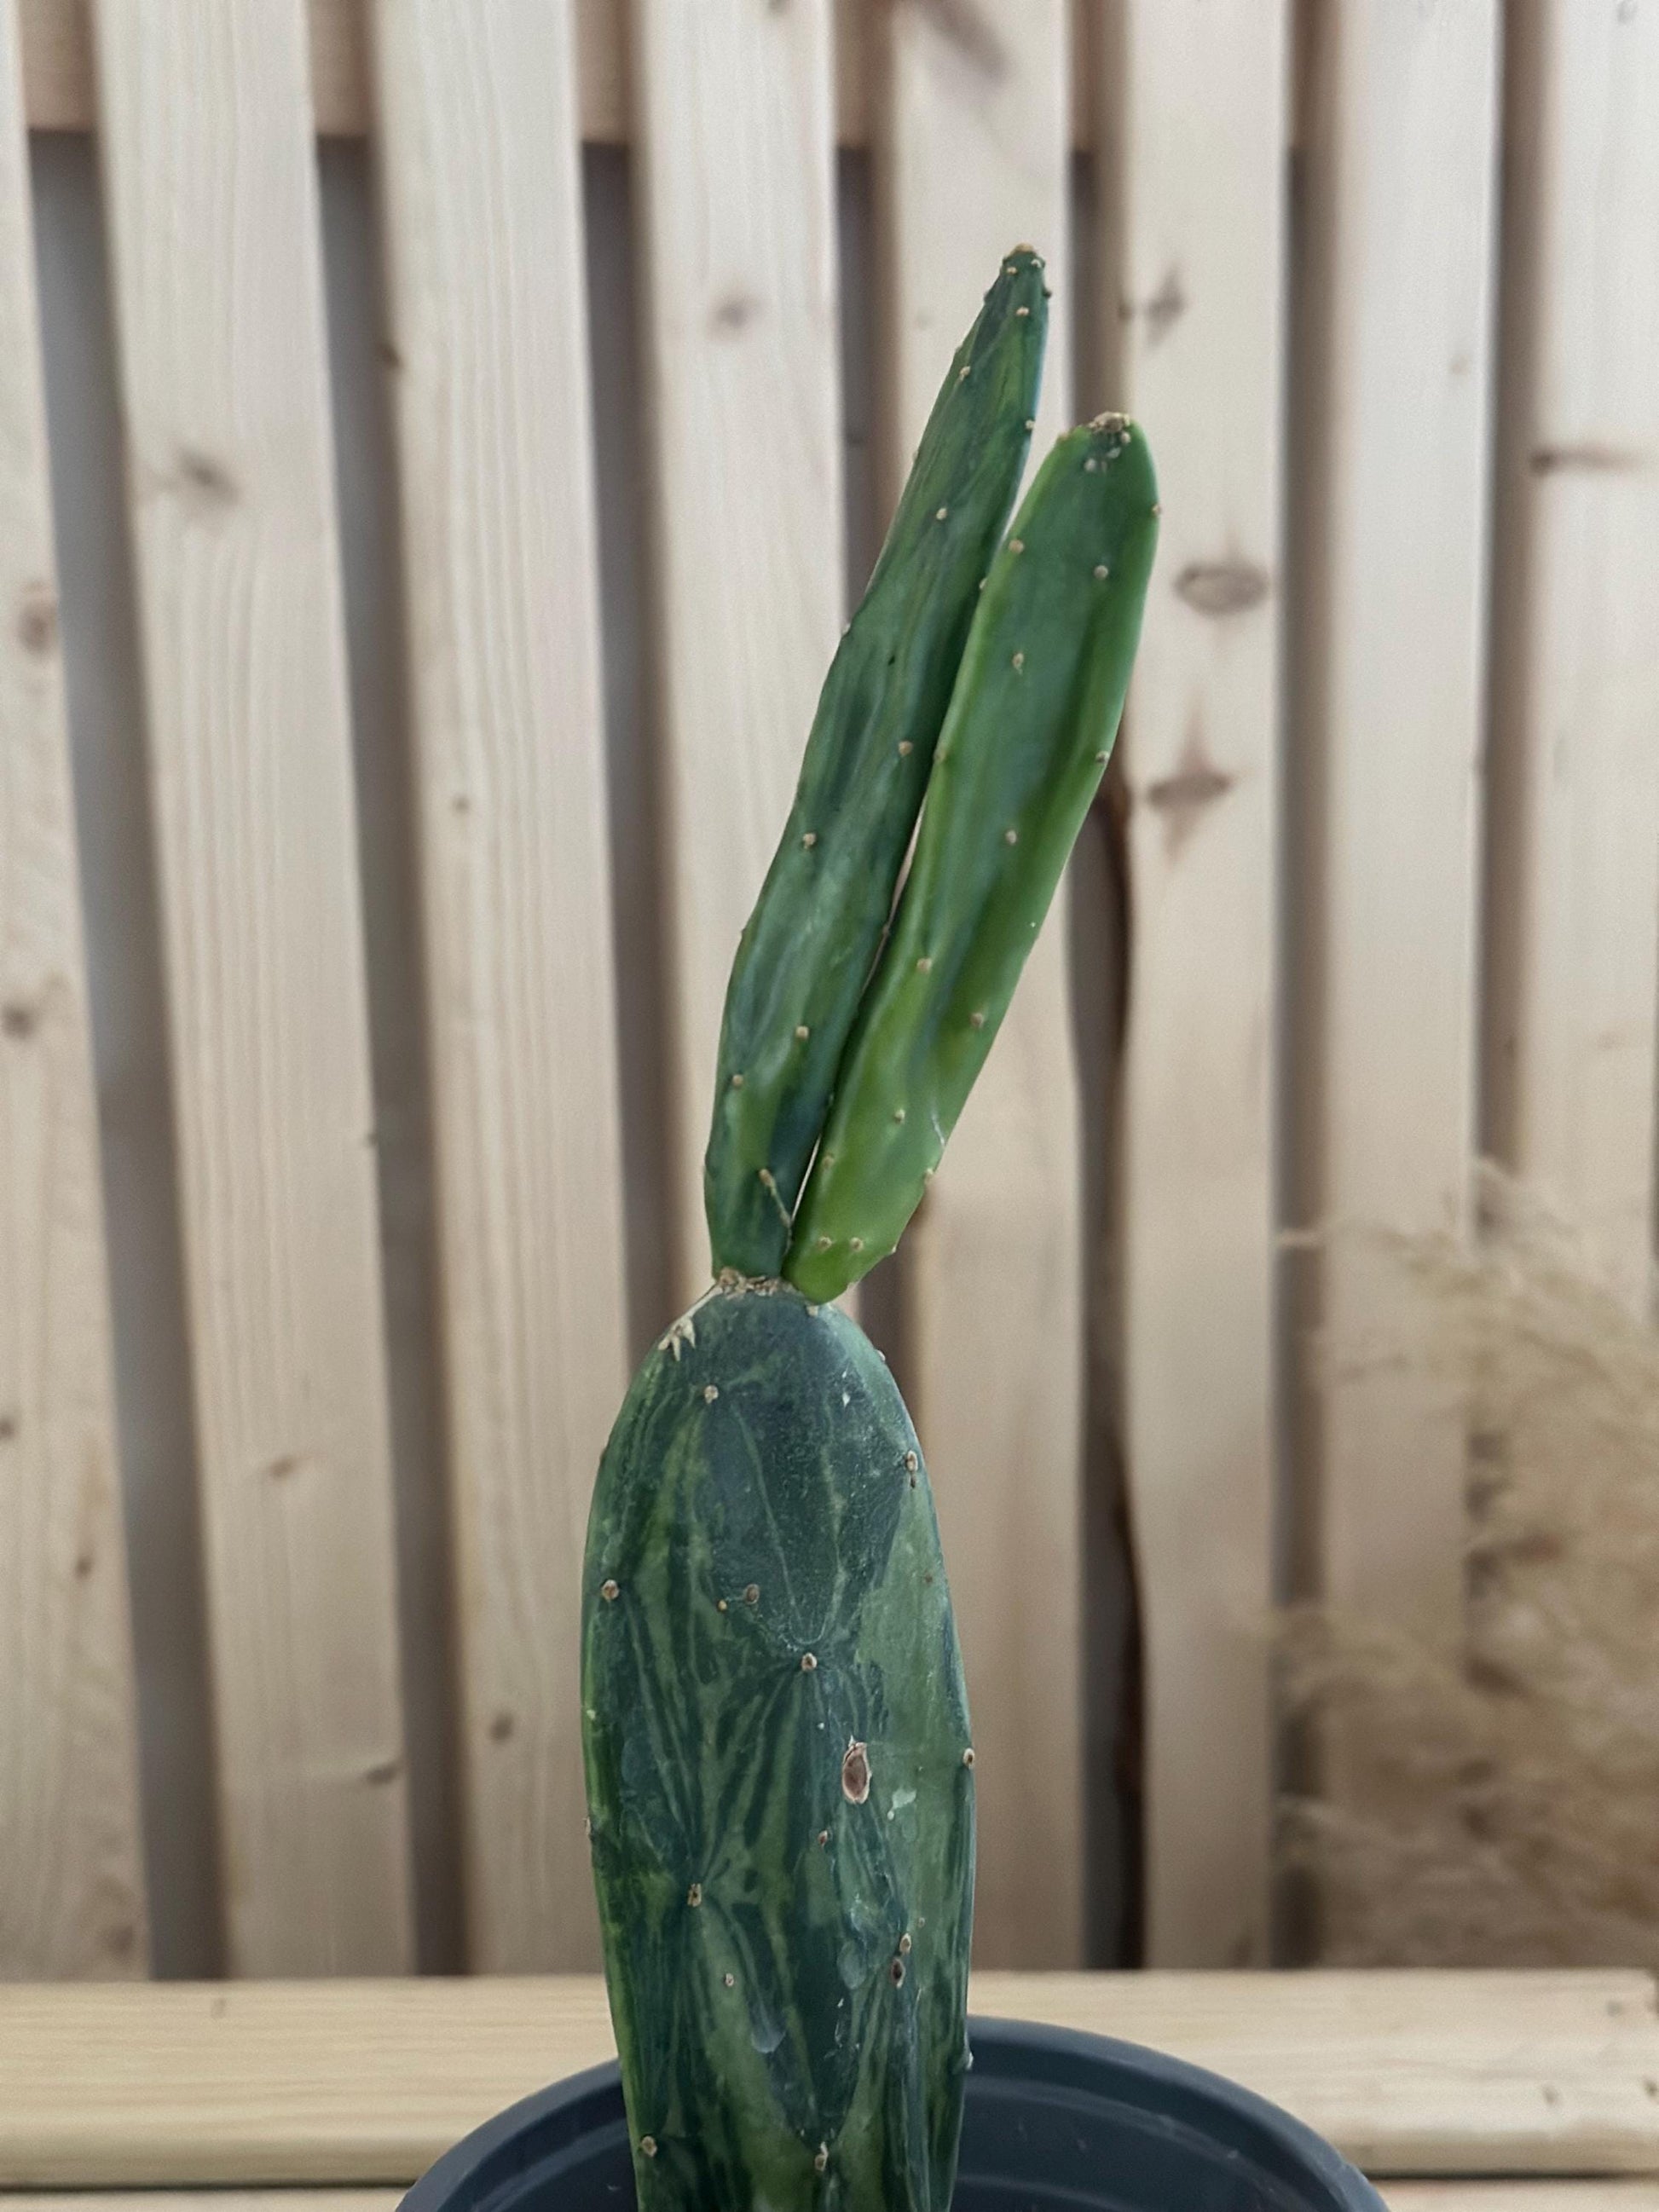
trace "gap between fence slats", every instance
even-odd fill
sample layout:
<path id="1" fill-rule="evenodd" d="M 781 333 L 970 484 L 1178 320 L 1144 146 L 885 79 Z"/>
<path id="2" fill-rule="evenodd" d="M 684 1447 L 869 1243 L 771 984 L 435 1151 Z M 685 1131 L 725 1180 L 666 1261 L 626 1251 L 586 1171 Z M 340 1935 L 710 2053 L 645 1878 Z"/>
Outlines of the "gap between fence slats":
<path id="1" fill-rule="evenodd" d="M 641 326 L 651 443 L 656 713 L 662 759 L 672 1011 L 670 1125 L 678 1291 L 688 1303 L 709 1280 L 701 1176 L 726 974 L 789 810 L 805 738 L 842 624 L 842 531 L 830 0 L 800 0 L 786 10 L 758 10 L 743 0 L 637 0 L 634 18 L 635 86 L 643 172 L 638 201 L 643 289 Z"/>
<path id="2" fill-rule="evenodd" d="M 1510 8 L 1504 250 L 1504 406 L 1500 416 L 1492 718 L 1494 819 L 1490 870 L 1489 1138 L 1494 1152 L 1584 1233 L 1589 1254 L 1637 1312 L 1648 1311 L 1653 1289 L 1656 1031 L 1659 970 L 1659 15 L 1609 0 L 1526 0 Z"/>
<path id="3" fill-rule="evenodd" d="M 1366 1 L 1314 9 L 1304 180 L 1308 252 L 1293 469 L 1299 484 L 1297 806 L 1303 831 L 1292 897 L 1296 999 L 1309 1012 L 1291 1040 L 1299 1076 L 1291 1205 L 1331 1232 L 1320 1261 L 1318 1593 L 1341 1613 L 1386 1632 L 1455 1636 L 1461 1611 L 1466 1411 L 1457 1378 L 1443 1370 L 1433 1291 L 1400 1242 L 1466 1235 L 1471 1210 L 1475 1048 L 1478 802 L 1482 729 L 1499 8 L 1491 0 L 1421 10 Z M 1386 1817 L 1403 1809 L 1378 1747 L 1334 1721 L 1320 1735 L 1328 1793 L 1347 1813 Z M 1345 1901 L 1327 1896 L 1329 1939 L 1340 1942 Z"/>
<path id="4" fill-rule="evenodd" d="M 137 1803 L 135 1699 L 112 1389 L 106 1256 L 40 364 L 30 198 L 14 17 L 7 7 L 0 21 L 0 1976 L 15 1978 L 143 1973 L 148 1947 Z"/>
<path id="5" fill-rule="evenodd" d="M 1133 911 L 1130 1016 L 1120 1100 L 1123 1431 L 1145 1631 L 1146 1952 L 1156 1965 L 1243 1966 L 1267 1957 L 1271 1759 L 1267 1673 L 1273 1475 L 1273 1169 L 1279 721 L 1279 477 L 1288 9 L 1278 0 L 1121 0 L 1104 14 L 1102 66 L 1104 357 L 1119 367 L 1105 397 L 1143 420 L 1156 458 L 1166 518 L 1126 724 Z"/>
<path id="6" fill-rule="evenodd" d="M 1083 1327 L 1079 1112 L 1069 1013 L 1064 888 L 903 1251 L 905 1377 L 933 1475 L 968 1672 L 975 1741 L 979 1832 L 975 1954 L 984 1964 L 1067 1965 L 1079 1960 L 1083 1939 L 1080 1485 Z M 983 40 L 956 41 L 933 10 L 896 9 L 885 18 L 887 105 L 879 122 L 876 185 L 887 394 L 883 507 L 890 512 L 952 352 L 1010 248 L 1027 241 L 1047 258 L 1054 298 L 1033 465 L 1072 415 L 1066 117 L 1068 27 L 1064 0 L 1000 0 L 978 10 Z"/>
<path id="7" fill-rule="evenodd" d="M 594 1964 L 598 1956 L 584 1820 L 579 1698 L 580 1568 L 592 1474 L 627 1378 L 622 1175 L 584 264 L 570 13 L 563 0 L 507 0 L 480 18 L 444 0 L 388 0 L 378 14 L 376 50 L 392 372 L 402 462 L 411 704 L 417 761 L 459 1624 L 468 1962 L 483 1972 Z"/>
<path id="8" fill-rule="evenodd" d="M 101 0 L 96 17 L 102 140 L 160 881 L 201 1485 L 229 1962 L 243 1974 L 403 1968 L 410 1958 L 408 1838 L 394 1608 L 389 1456 L 361 921 L 322 322 L 315 158 L 299 2 L 229 11 L 211 0 Z"/>

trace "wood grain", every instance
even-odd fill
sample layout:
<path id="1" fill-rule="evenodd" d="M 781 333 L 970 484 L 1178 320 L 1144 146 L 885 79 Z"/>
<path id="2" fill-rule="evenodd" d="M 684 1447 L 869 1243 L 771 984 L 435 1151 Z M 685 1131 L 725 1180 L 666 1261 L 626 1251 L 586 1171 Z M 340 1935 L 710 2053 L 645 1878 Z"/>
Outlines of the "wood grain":
<path id="1" fill-rule="evenodd" d="M 138 1820 L 134 1687 L 113 1405 L 106 1256 L 34 282 L 34 248 L 15 22 L 9 9 L 0 18 L 0 1977 L 121 1976 L 144 1972 L 148 1943 Z"/>
<path id="2" fill-rule="evenodd" d="M 1299 1038 L 1297 1196 L 1329 1233 L 1322 1266 L 1316 1576 L 1327 1602 L 1369 1624 L 1442 1638 L 1457 1634 L 1462 1608 L 1466 1413 L 1455 1382 L 1436 1359 L 1440 1323 L 1424 1274 L 1401 1263 L 1401 1240 L 1463 1237 L 1470 1226 L 1474 1133 L 1479 809 L 1487 554 L 1498 10 L 1486 0 L 1414 10 L 1369 0 L 1317 12 L 1304 176 L 1309 250 L 1297 452 L 1302 564 L 1296 781 L 1304 836 L 1291 900 L 1298 999 L 1312 1013 Z M 1387 1748 L 1332 1728 L 1322 1735 L 1329 1794 L 1349 1808 L 1385 1808 Z M 1340 1932 L 1341 1899 L 1324 1900 Z"/>
<path id="3" fill-rule="evenodd" d="M 1514 2179 L 1497 2181 L 1394 2181 L 1382 2191 L 1391 2212 L 1659 2212 L 1659 2181 L 1643 2179 Z"/>
<path id="4" fill-rule="evenodd" d="M 310 2188 L 307 2189 L 200 2191 L 131 2191 L 117 2189 L 82 2192 L 0 2192 L 3 2212 L 395 2212 L 401 2197 L 398 2190 Z"/>
<path id="5" fill-rule="evenodd" d="M 585 1832 L 578 1690 L 580 1559 L 592 1475 L 627 1379 L 621 1152 L 583 251 L 569 8 L 517 0 L 480 16 L 447 0 L 388 0 L 376 36 L 392 350 L 404 493 L 404 555 L 418 779 L 441 1230 L 441 1279 L 459 1613 L 468 1959 L 495 1971 L 596 1965 L 599 1956 Z"/>
<path id="6" fill-rule="evenodd" d="M 642 149 L 643 341 L 651 428 L 656 649 L 673 1025 L 670 1131 L 675 1166 L 676 1277 L 684 1302 L 699 1294 L 710 1275 L 701 1179 L 729 963 L 786 820 L 818 691 L 837 641 L 842 617 L 842 532 L 830 12 L 828 0 L 799 0 L 786 10 L 758 10 L 746 0 L 638 0 L 634 18 L 637 129 Z"/>
<path id="7" fill-rule="evenodd" d="M 1382 2191 L 1391 2212 L 1659 2212 L 1659 2182 L 1639 2179 L 1389 2181 Z M 6 2192 L 0 2199 L 4 2212 L 394 2212 L 400 2197 L 395 2190 L 301 2188 L 283 2190 Z"/>
<path id="8" fill-rule="evenodd" d="M 89 16 L 92 0 L 16 0 L 21 24 L 27 121 L 35 129 L 81 130 L 96 128 L 98 117 Z M 368 23 L 375 0 L 305 0 L 313 112 L 317 131 L 326 136 L 360 137 L 369 130 L 374 112 Z M 627 0 L 570 0 L 579 28 L 579 96 L 583 136 L 599 143 L 620 143 L 627 137 Z"/>
<path id="9" fill-rule="evenodd" d="M 356 851 L 324 356 L 314 151 L 298 0 L 226 11 L 210 0 L 104 0 L 95 13 L 107 206 L 158 860 L 200 1473 L 229 1960 L 239 1972 L 397 1970 L 410 1956 L 407 1829 L 394 1607 L 387 1422 Z"/>
<path id="10" fill-rule="evenodd" d="M 1382 2194 L 1391 2212 L 1659 2212 L 1659 2180 L 1599 2178 L 1555 2179 L 1385 2181 Z M 0 2198 L 4 2212 L 393 2212 L 400 2198 L 397 2190 L 291 2188 L 284 2190 L 6 2192 Z"/>
<path id="11" fill-rule="evenodd" d="M 1506 17 L 1510 58 L 1504 234 L 1504 384 L 1499 434 L 1499 504 L 1492 709 L 1494 815 L 1489 890 L 1493 1004 L 1487 1056 L 1494 1151 L 1583 1235 L 1591 1257 L 1637 1313 L 1648 1312 L 1653 1291 L 1656 1026 L 1659 986 L 1659 384 L 1650 367 L 1659 347 L 1659 16 L 1610 0 L 1528 0 Z"/>
<path id="12" fill-rule="evenodd" d="M 904 1246 L 906 1385 L 933 1478 L 974 1715 L 979 1820 L 975 1957 L 987 1966 L 1074 1965 L 1083 1945 L 1080 1474 L 1083 1334 L 1079 1097 L 1070 1030 L 1066 893 L 1062 889 L 932 1189 Z M 940 10 L 891 10 L 876 178 L 884 282 L 889 437 L 883 492 L 890 510 L 951 356 L 1009 248 L 1024 240 L 1046 255 L 1054 294 L 1034 458 L 1072 416 L 1066 155 L 1067 22 L 1063 0 L 1000 0 L 975 12 L 982 38 L 959 42 Z"/>
<path id="13" fill-rule="evenodd" d="M 612 2055 L 609 2019 L 599 1980 L 521 1978 L 358 1983 L 0 1988 L 0 2188 L 405 2184 L 459 2136 L 532 2088 Z M 979 1975 L 970 1992 L 974 2012 L 1116 2034 L 1210 2067 L 1285 2105 L 1377 2174 L 1659 2173 L 1659 2107 L 1644 2085 L 1659 2075 L 1659 2027 L 1649 1977 L 1606 1972 Z"/>
<path id="14" fill-rule="evenodd" d="M 32 128 L 85 130 L 95 125 L 95 101 L 86 13 L 88 0 L 20 0 L 27 111 Z M 372 110 L 365 18 L 373 0 L 307 0 L 314 112 L 320 133 L 359 136 L 369 128 Z M 578 90 L 582 137 L 590 143 L 622 143 L 629 136 L 628 0 L 573 0 L 577 30 Z M 841 144 L 860 148 L 867 143 L 872 100 L 870 52 L 875 33 L 872 17 L 888 0 L 835 0 L 837 131 Z M 1080 88 L 1072 121 L 1078 146 L 1090 143 L 1091 112 Z M 1085 35 L 1091 0 L 1070 0 L 1080 37 Z"/>
<path id="15" fill-rule="evenodd" d="M 1128 1025 L 1120 1101 L 1123 1420 L 1145 1643 L 1146 1945 L 1152 1964 L 1244 1966 L 1267 1958 L 1272 1752 L 1267 1639 L 1271 1607 L 1275 1432 L 1273 1132 L 1281 558 L 1279 539 L 1288 9 L 1258 0 L 1124 0 L 1100 57 L 1107 164 L 1103 349 L 1120 372 L 1103 398 L 1143 420 L 1157 460 L 1165 521 L 1126 723 L 1133 923 Z"/>

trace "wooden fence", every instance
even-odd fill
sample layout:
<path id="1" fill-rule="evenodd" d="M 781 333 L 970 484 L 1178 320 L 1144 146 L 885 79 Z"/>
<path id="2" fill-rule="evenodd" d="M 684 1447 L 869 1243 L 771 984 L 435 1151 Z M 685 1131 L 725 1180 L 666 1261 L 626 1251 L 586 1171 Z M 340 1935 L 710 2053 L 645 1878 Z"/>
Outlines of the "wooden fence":
<path id="1" fill-rule="evenodd" d="M 579 1545 L 595 1459 L 635 1352 L 700 1279 L 697 1171 L 725 969 L 774 840 L 845 602 L 952 345 L 1006 246 L 1029 238 L 1050 258 L 1056 312 L 1040 437 L 1109 401 L 1145 418 L 1162 469 L 1164 546 L 1116 781 L 900 1267 L 869 1294 L 929 1449 L 967 1649 L 981 1777 L 981 1951 L 987 1964 L 1067 1965 L 1105 1948 L 1100 1887 L 1127 1805 L 1143 1807 L 1145 1949 L 1164 1964 L 1259 1963 L 1272 1941 L 1270 1609 L 1319 1593 L 1382 1620 L 1455 1626 L 1461 1599 L 1464 1421 L 1429 1362 L 1357 1367 L 1307 1391 L 1301 1346 L 1431 1327 L 1362 1240 L 1281 1265 L 1279 1232 L 1320 1220 L 1464 1234 L 1478 1155 L 1490 1149 L 1580 1215 L 1632 1302 L 1650 1295 L 1659 896 L 1659 5 L 1633 0 L 3 0 L 0 71 L 0 1974 L 125 1976 L 204 1960 L 163 1929 L 211 1923 L 211 1964 L 240 1974 L 577 1967 L 593 1959 L 574 1683 Z M 102 191 L 80 249 L 106 256 L 120 525 L 81 549 L 132 696 L 78 694 L 68 477 L 101 453 L 67 374 L 44 391 L 40 325 L 73 228 L 46 234 L 53 140 L 92 131 Z M 398 553 L 394 618 L 355 595 L 339 503 L 380 429 L 341 401 L 340 350 L 380 331 L 392 461 L 357 511 Z M 604 428 L 643 489 L 648 677 L 619 675 L 618 506 Z M 380 228 L 325 259 L 317 133 L 368 139 Z M 593 147 L 624 145 L 632 295 L 595 262 Z M 617 758 L 617 687 L 645 684 L 650 750 Z M 1122 1471 L 1139 1591 L 1133 1664 L 1114 1509 Z M 1332 1743 L 1327 1786 L 1363 1791 L 1364 1746 Z"/>

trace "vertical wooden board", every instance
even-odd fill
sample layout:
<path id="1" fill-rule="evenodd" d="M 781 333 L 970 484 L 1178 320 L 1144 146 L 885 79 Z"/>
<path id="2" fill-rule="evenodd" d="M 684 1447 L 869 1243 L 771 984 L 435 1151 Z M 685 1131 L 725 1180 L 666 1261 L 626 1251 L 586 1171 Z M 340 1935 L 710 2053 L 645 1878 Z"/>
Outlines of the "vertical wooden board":
<path id="1" fill-rule="evenodd" d="M 241 1973 L 398 1970 L 410 1955 L 410 1901 L 367 1028 L 321 307 L 314 150 L 300 0 L 222 9 L 212 0 L 100 0 L 94 24 L 167 975 L 203 1508 L 229 1961 Z"/>
<path id="2" fill-rule="evenodd" d="M 1083 1944 L 1080 1474 L 1083 1340 L 1079 1107 L 1072 1043 L 1063 892 L 1029 963 L 1001 1033 L 907 1243 L 907 1362 L 915 1415 L 933 1472 L 966 1662 L 978 1759 L 979 1855 L 976 1958 L 983 1965 L 1076 1965 Z M 950 357 L 1009 248 L 1027 241 L 1047 257 L 1055 292 L 1035 456 L 1044 450 L 1071 415 L 1068 277 L 1068 15 L 1062 0 L 987 0 L 972 10 L 896 8 L 886 17 L 883 110 L 878 114 L 878 222 L 885 270 L 890 451 L 884 491 L 890 509 Z"/>
<path id="3" fill-rule="evenodd" d="M 842 534 L 834 198 L 834 112 L 830 0 L 771 7 L 758 0 L 635 0 L 632 56 L 645 293 L 643 339 L 652 429 L 659 723 L 662 738 L 672 1016 L 671 1136 L 676 1173 L 677 1279 L 689 1300 L 708 1279 L 701 1176 L 729 963 L 786 819 L 817 696 L 836 643 L 842 603 Z"/>
<path id="4" fill-rule="evenodd" d="M 621 1157 L 580 187 L 570 9 L 564 0 L 509 0 L 482 17 L 453 0 L 385 0 L 377 18 L 375 53 L 420 808 L 459 1629 L 469 1963 L 481 1971 L 572 1968 L 598 1960 L 585 1836 L 578 1693 L 580 1567 L 592 1474 L 627 1381 Z"/>
<path id="5" fill-rule="evenodd" d="M 1444 0 L 1414 9 L 1368 0 L 1323 10 L 1309 105 L 1306 185 L 1312 230 L 1307 318 L 1317 337 L 1301 414 L 1320 430 L 1303 444 L 1307 609 L 1299 631 L 1309 864 L 1296 896 L 1298 927 L 1310 935 L 1318 1031 L 1302 1115 L 1330 1241 L 1323 1255 L 1320 1497 L 1322 1594 L 1337 1608 L 1390 1627 L 1455 1636 L 1462 1601 L 1465 1416 L 1458 1389 L 1435 1362 L 1437 1317 L 1424 1272 L 1402 1264 L 1397 1240 L 1464 1233 L 1468 1224 L 1473 1146 L 1479 771 L 1482 732 L 1498 27 L 1497 0 Z M 1365 1802 L 1377 1749 L 1333 1728 L 1323 1738 L 1330 1794 L 1354 1810 Z"/>
<path id="6" fill-rule="evenodd" d="M 1109 398 L 1143 420 L 1157 460 L 1165 520 L 1128 713 L 1126 744 L 1133 929 L 1120 1125 L 1123 1419 L 1144 1634 L 1146 1956 L 1153 1965 L 1245 1966 L 1266 1960 L 1272 1759 L 1267 1644 L 1272 1593 L 1274 1231 L 1272 1116 L 1278 804 L 1279 522 L 1288 9 L 1275 0 L 1125 0 L 1100 59 L 1108 158 L 1100 186 L 1116 233 L 1103 283 L 1103 352 L 1121 365 Z"/>
<path id="7" fill-rule="evenodd" d="M 10 5 L 0 9 L 0 1979 L 125 1976 L 144 1972 L 147 1932 L 138 1820 L 135 1706 L 114 1414 L 100 1162 L 53 547 L 19 47 Z"/>
<path id="8" fill-rule="evenodd" d="M 1500 422 L 1493 729 L 1495 814 L 1489 893 L 1497 1048 L 1491 1056 L 1493 1139 L 1501 1158 L 1585 1232 L 1593 1255 L 1638 1311 L 1652 1296 L 1656 1000 L 1659 994 L 1659 13 L 1613 0 L 1528 0 L 1510 10 L 1504 408 Z"/>

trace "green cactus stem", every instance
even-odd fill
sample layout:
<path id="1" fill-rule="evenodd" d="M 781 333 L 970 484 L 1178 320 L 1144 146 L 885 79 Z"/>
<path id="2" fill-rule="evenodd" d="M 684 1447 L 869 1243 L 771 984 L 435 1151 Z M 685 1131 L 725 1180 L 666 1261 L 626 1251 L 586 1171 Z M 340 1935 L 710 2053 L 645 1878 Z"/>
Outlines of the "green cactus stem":
<path id="1" fill-rule="evenodd" d="M 705 1203 L 715 1267 L 765 1278 L 780 1273 L 799 1190 L 823 1125 L 837 1068 L 890 912 L 980 590 L 1024 468 L 1041 373 L 1047 314 L 1042 259 L 1024 246 L 1008 254 L 945 378 L 871 582 L 840 646 L 822 691 L 789 819 L 735 959 L 725 1006 L 712 1127 L 705 1163 Z"/>
<path id="2" fill-rule="evenodd" d="M 784 1272 L 811 1299 L 830 1300 L 894 1248 L 921 1197 L 1002 1019 L 1107 763 L 1132 666 L 1157 538 L 1157 492 L 1150 452 L 1137 426 L 1111 414 L 1061 437 L 1039 471 L 982 593 L 936 751 L 912 866 L 893 926 L 846 1049 L 822 1143 L 799 1203 Z"/>
<path id="3" fill-rule="evenodd" d="M 585 1569 L 582 1695 L 592 1858 L 642 2212 L 947 2212 L 967 2059 L 964 2021 L 973 1876 L 973 1760 L 963 1677 L 927 1477 L 902 1401 L 879 1356 L 849 1318 L 783 1286 L 727 1279 L 669 1331 L 636 1375 L 605 1453 L 593 1499 Z"/>

